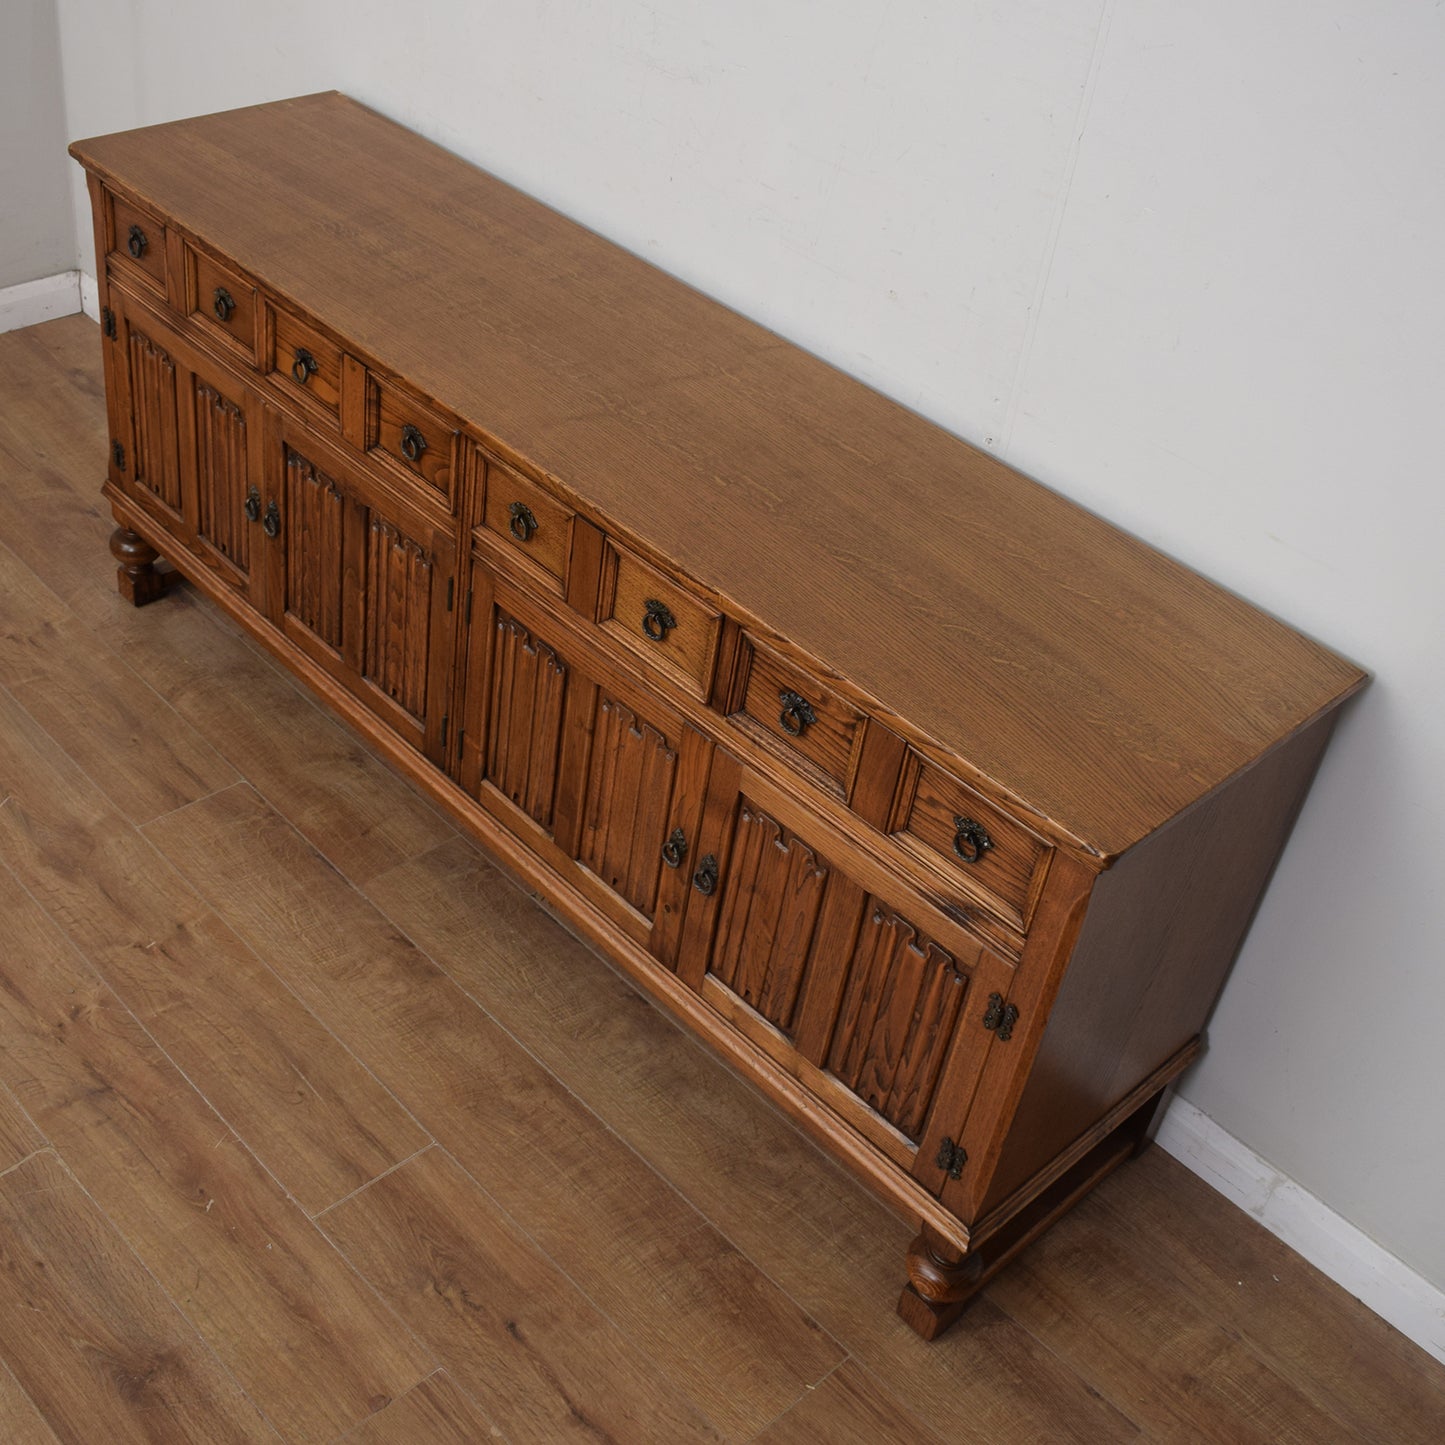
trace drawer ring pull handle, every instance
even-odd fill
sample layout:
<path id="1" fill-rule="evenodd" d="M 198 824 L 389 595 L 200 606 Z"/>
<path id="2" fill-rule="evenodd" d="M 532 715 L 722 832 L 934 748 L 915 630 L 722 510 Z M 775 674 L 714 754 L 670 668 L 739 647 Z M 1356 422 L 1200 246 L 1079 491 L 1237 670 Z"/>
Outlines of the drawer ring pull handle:
<path id="1" fill-rule="evenodd" d="M 248 490 L 244 506 L 244 512 L 247 520 L 253 523 L 259 519 L 261 514 L 261 504 L 259 491 L 253 484 Z"/>
<path id="2" fill-rule="evenodd" d="M 717 888 L 719 873 L 718 861 L 715 855 L 709 854 L 702 859 L 693 877 L 693 887 L 704 896 L 712 896 Z"/>
<path id="3" fill-rule="evenodd" d="M 953 851 L 964 862 L 970 864 L 977 863 L 985 852 L 993 847 L 993 841 L 982 825 L 970 818 L 956 816 L 954 820 L 955 834 L 953 841 Z"/>
<path id="4" fill-rule="evenodd" d="M 263 531 L 268 538 L 275 539 L 280 533 L 280 517 L 278 503 L 273 499 L 268 502 L 262 524 Z"/>
<path id="5" fill-rule="evenodd" d="M 509 531 L 520 542 L 527 543 L 539 528 L 534 514 L 527 505 L 519 501 L 513 501 L 509 507 Z"/>
<path id="6" fill-rule="evenodd" d="M 227 289 L 223 287 L 217 287 L 214 292 L 213 299 L 213 310 L 218 319 L 224 323 L 228 323 L 235 309 L 236 303 Z"/>
<path id="7" fill-rule="evenodd" d="M 782 705 L 779 723 L 784 732 L 793 737 L 800 737 L 808 726 L 814 724 L 817 720 L 815 711 L 809 702 L 798 693 L 788 690 L 784 690 L 779 693 L 779 699 Z"/>
<path id="8" fill-rule="evenodd" d="M 308 383 L 310 376 L 317 372 L 319 368 L 317 361 L 311 353 L 305 348 L 296 348 L 291 373 L 298 385 L 304 386 Z"/>
<path id="9" fill-rule="evenodd" d="M 641 625 L 643 633 L 652 641 L 660 643 L 664 641 L 669 631 L 676 627 L 676 619 L 668 607 L 662 602 L 656 599 L 647 599 L 644 604 L 645 610 Z"/>
<path id="10" fill-rule="evenodd" d="M 688 846 L 683 828 L 679 827 L 674 829 L 661 850 L 663 861 L 669 868 L 676 869 L 680 867 L 686 854 Z"/>
<path id="11" fill-rule="evenodd" d="M 149 244 L 146 234 L 138 224 L 132 224 L 129 228 L 127 240 L 127 248 L 131 256 L 137 260 L 141 259 Z"/>
<path id="12" fill-rule="evenodd" d="M 419 462 L 423 453 L 427 450 L 428 444 L 420 430 L 413 425 L 407 424 L 402 427 L 400 449 L 406 460 L 414 465 Z"/>

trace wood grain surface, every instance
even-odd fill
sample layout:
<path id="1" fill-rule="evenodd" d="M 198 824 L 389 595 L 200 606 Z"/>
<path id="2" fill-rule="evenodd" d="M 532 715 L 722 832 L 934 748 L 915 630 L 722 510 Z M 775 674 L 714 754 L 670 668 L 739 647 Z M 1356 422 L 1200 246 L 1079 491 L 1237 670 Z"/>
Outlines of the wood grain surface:
<path id="1" fill-rule="evenodd" d="M 231 255 L 279 295 L 324 318 L 383 368 L 406 376 L 511 455 L 591 499 L 611 528 L 643 539 L 729 603 L 728 612 L 786 636 L 896 717 L 902 717 L 1084 845 L 1108 857 L 1137 841 L 1362 680 L 1359 670 L 1245 603 L 893 402 L 355 102 L 334 92 L 79 142 L 71 153 Z M 351 246 L 341 267 L 327 238 L 354 233 L 359 215 L 383 244 Z"/>
<path id="2" fill-rule="evenodd" d="M 111 760 L 27 694 L 57 733 L 0 684 L 0 1439 L 21 1445 L 124 1440 L 478 1441 L 547 1438 L 808 1441 L 1116 1441 L 1279 1438 L 1433 1445 L 1445 1434 L 1445 1371 L 1157 1149 L 1112 1177 L 979 1297 L 945 1340 L 926 1347 L 889 1310 L 910 1231 L 508 880 L 406 784 L 321 712 L 227 620 L 185 587 L 139 615 L 118 601 L 105 543 L 112 525 L 93 498 L 107 442 L 95 326 L 78 316 L 0 338 L 0 659 L 25 663 L 12 679 L 70 674 L 81 707 L 145 717 L 149 731 Z M 105 771 L 142 761 L 183 784 L 184 805 L 138 829 L 150 807 Z M 242 781 L 193 797 L 197 774 L 165 761 L 186 727 Z M 287 1060 L 305 1060 L 331 1096 L 324 1128 L 282 1087 Z M 331 1204 L 310 1222 L 301 1201 Z"/>

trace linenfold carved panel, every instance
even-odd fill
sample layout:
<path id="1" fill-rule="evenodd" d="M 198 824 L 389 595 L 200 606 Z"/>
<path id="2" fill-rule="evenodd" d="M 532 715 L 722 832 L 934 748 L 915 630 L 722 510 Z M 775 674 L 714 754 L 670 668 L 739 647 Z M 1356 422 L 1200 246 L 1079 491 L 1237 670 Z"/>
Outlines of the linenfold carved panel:
<path id="1" fill-rule="evenodd" d="M 498 611 L 494 627 L 494 653 L 484 776 L 532 819 L 550 832 L 553 825 L 558 764 L 568 675 L 567 667 L 554 651 L 514 619 Z"/>
<path id="2" fill-rule="evenodd" d="M 302 455 L 288 448 L 285 515 L 286 537 L 286 612 L 335 652 L 341 651 L 343 641 L 345 554 L 343 543 L 345 499 L 333 481 Z"/>
<path id="3" fill-rule="evenodd" d="M 238 406 L 198 378 L 195 383 L 195 404 L 198 518 L 197 531 L 242 572 L 250 571 L 250 527 L 244 511 L 247 476 L 247 445 L 246 418 Z"/>
<path id="4" fill-rule="evenodd" d="M 370 523 L 367 568 L 364 676 L 420 722 L 425 716 L 434 572 L 434 562 L 429 552 L 388 522 L 373 513 Z"/>
<path id="5" fill-rule="evenodd" d="M 132 328 L 128 334 L 129 369 L 135 441 L 134 478 L 175 512 L 181 509 L 175 366 L 171 356 L 143 333 Z"/>

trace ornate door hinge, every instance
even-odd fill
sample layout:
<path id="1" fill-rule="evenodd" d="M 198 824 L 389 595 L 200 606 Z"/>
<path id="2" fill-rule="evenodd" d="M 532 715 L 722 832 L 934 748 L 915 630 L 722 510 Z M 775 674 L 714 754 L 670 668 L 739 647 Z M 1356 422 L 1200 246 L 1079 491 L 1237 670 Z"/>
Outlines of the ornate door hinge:
<path id="1" fill-rule="evenodd" d="M 942 1141 L 935 1161 L 938 1168 L 944 1170 L 951 1179 L 961 1179 L 961 1174 L 968 1157 L 966 1150 L 950 1137 L 945 1137 Z"/>
<path id="2" fill-rule="evenodd" d="M 991 1031 L 996 1030 L 999 1041 L 1008 1041 L 1011 1037 L 1013 1028 L 1019 1017 L 1019 1010 L 1012 1004 L 1005 1005 L 1001 994 L 994 992 L 988 996 L 988 1005 L 982 1021 L 984 1028 Z"/>

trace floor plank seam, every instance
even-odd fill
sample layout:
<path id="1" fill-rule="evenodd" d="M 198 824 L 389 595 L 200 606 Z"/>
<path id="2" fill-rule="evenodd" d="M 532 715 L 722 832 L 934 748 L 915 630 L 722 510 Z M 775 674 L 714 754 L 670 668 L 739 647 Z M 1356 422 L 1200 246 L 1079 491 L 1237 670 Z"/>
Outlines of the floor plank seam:
<path id="1" fill-rule="evenodd" d="M 429 1137 L 427 1143 L 406 1157 L 359 1185 L 349 1192 L 308 1217 L 325 1232 L 325 1227 L 322 1222 L 327 1214 L 347 1203 L 430 1151 L 441 1147 L 435 1139 Z"/>

